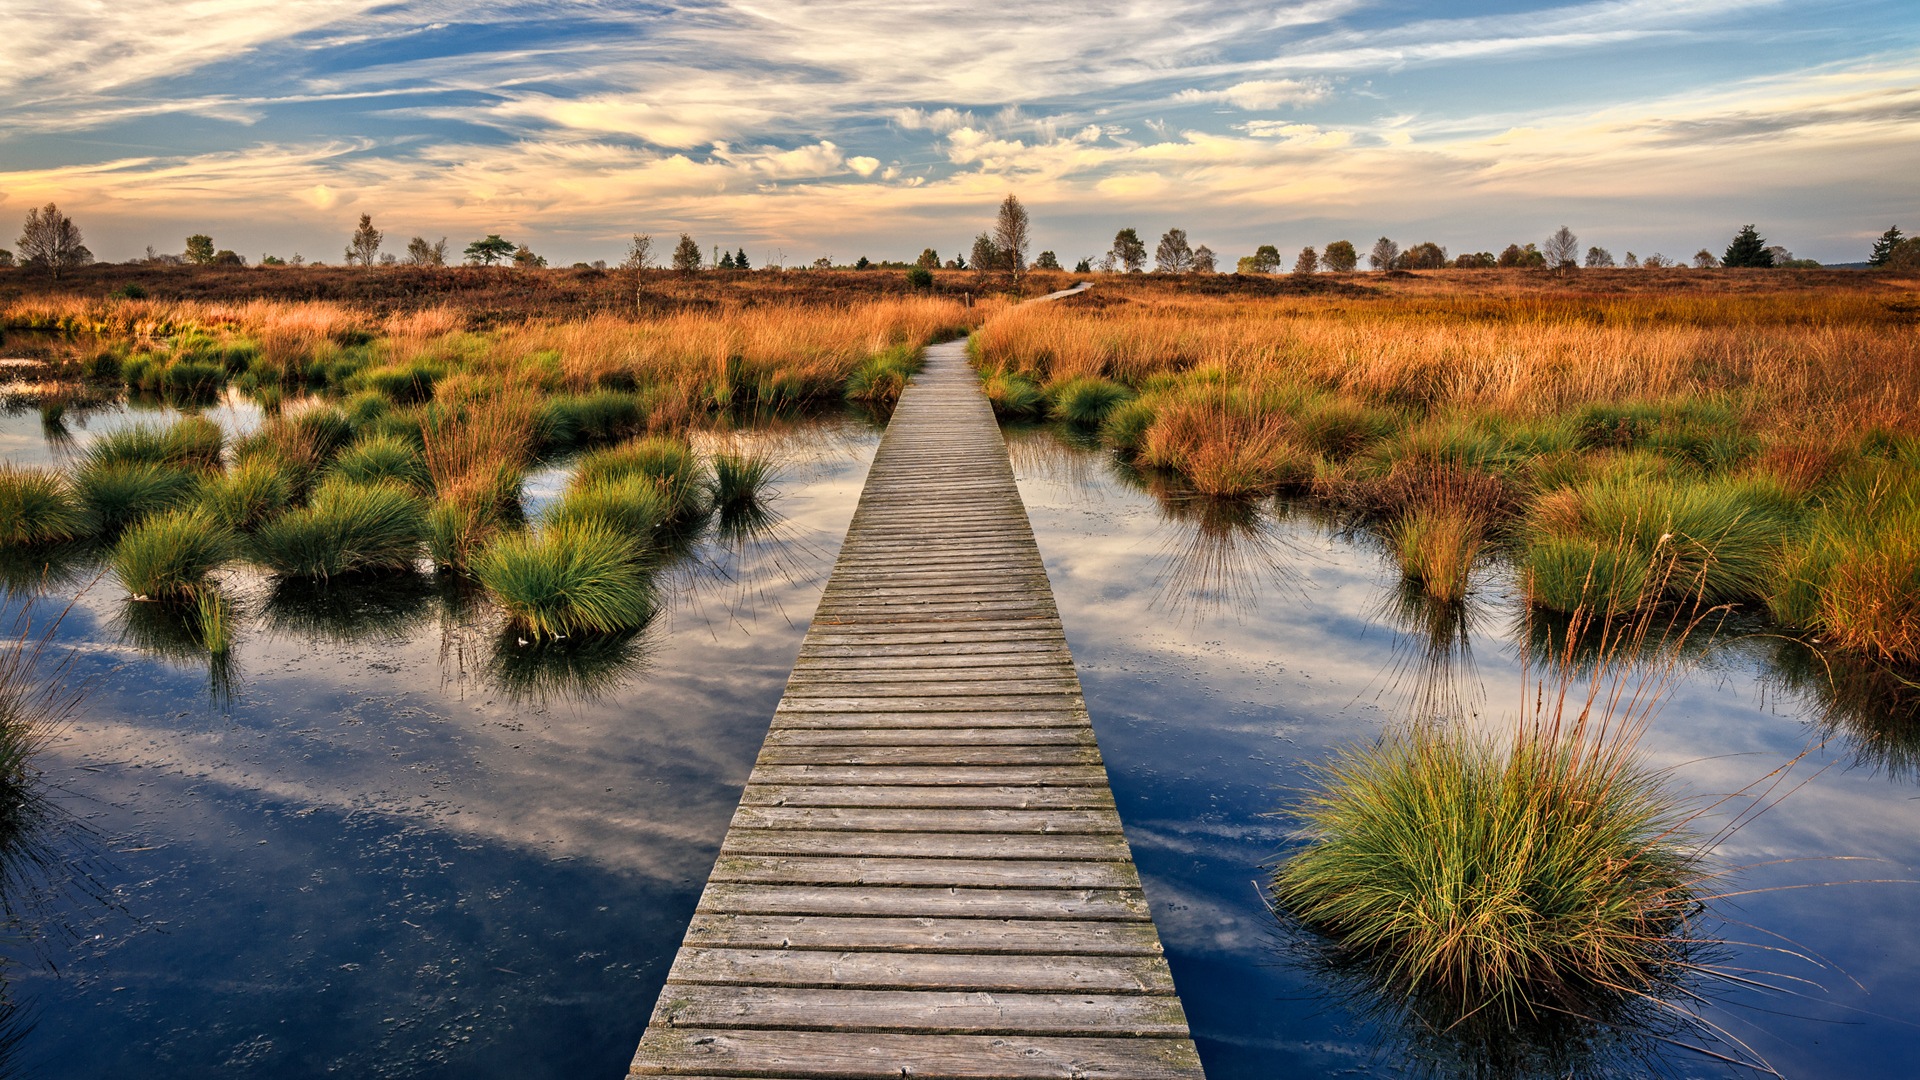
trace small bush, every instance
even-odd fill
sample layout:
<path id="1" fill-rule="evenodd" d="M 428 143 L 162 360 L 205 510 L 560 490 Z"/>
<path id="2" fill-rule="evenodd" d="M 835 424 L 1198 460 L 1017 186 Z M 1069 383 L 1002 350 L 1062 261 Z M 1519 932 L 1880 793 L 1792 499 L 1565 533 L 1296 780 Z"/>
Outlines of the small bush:
<path id="1" fill-rule="evenodd" d="M 158 600 L 190 597 L 203 588 L 207 574 L 235 555 L 234 535 L 214 517 L 200 510 L 176 510 L 156 514 L 127 529 L 114 546 L 109 563 L 124 587 L 135 596 Z"/>
<path id="2" fill-rule="evenodd" d="M 391 482 L 418 492 L 427 491 L 431 486 L 424 457 L 417 447 L 401 438 L 389 435 L 362 437 L 336 457 L 328 469 L 328 476 L 356 483 L 372 483 Z"/>
<path id="3" fill-rule="evenodd" d="M 182 507 L 192 501 L 197 485 L 195 476 L 183 469 L 149 462 L 85 462 L 74 476 L 74 490 L 86 514 L 88 532 L 109 537 L 152 514 Z"/>
<path id="4" fill-rule="evenodd" d="M 0 546 L 19 546 L 55 543 L 76 539 L 86 533 L 86 517 L 63 478 L 55 472 L 0 463 Z"/>
<path id="5" fill-rule="evenodd" d="M 1114 408 L 1129 400 L 1133 395 L 1123 385 L 1104 379 L 1083 377 L 1064 381 L 1051 388 L 1052 401 L 1051 414 L 1055 419 L 1081 427 L 1097 427 L 1103 423 Z"/>
<path id="6" fill-rule="evenodd" d="M 272 572 L 287 576 L 323 579 L 363 572 L 411 570 L 426 536 L 425 510 L 419 499 L 401 487 L 384 484 L 361 484 L 335 480 L 322 484 L 305 507 L 294 510 L 257 529 L 249 543 L 253 557 Z"/>
<path id="7" fill-rule="evenodd" d="M 703 501 L 707 486 L 699 460 L 689 445 L 679 440 L 655 436 L 641 439 L 586 454 L 580 460 L 572 485 L 583 489 L 603 482 L 635 476 L 647 477 L 657 482 L 670 498 L 673 509 L 671 520 L 678 524 L 699 517 L 704 510 Z"/>
<path id="8" fill-rule="evenodd" d="M 293 486 L 284 469 L 266 458 L 256 457 L 238 463 L 224 473 L 206 475 L 200 480 L 197 498 L 198 506 L 227 528 L 239 532 L 251 531 L 266 521 L 286 510 L 291 499 Z"/>
<path id="9" fill-rule="evenodd" d="M 600 523 L 580 523 L 547 529 L 537 534 L 515 533 L 498 536 L 474 561 L 474 573 L 507 614 L 513 625 L 537 638 L 566 637 L 582 633 L 615 633 L 643 626 L 656 610 L 657 600 L 653 580 L 639 565 L 639 550 L 631 539 Z"/>

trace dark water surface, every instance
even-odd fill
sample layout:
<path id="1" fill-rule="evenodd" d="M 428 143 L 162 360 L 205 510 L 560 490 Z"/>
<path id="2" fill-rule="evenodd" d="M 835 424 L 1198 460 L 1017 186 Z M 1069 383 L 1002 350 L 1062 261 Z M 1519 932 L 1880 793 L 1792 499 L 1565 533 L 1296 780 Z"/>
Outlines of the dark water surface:
<path id="1" fill-rule="evenodd" d="M 95 858 L 36 915 L 39 941 L 10 939 L 4 989 L 30 1024 L 15 1057 L 37 1076 L 620 1076 L 690 916 L 850 517 L 877 436 L 867 425 L 835 421 L 734 436 L 769 448 L 782 464 L 777 529 L 740 541 L 707 536 L 672 576 L 673 610 L 637 638 L 573 656 L 536 656 L 499 633 L 495 615 L 420 578 L 313 594 L 235 572 L 224 581 L 242 613 L 233 662 L 214 666 L 126 600 L 112 579 L 57 589 L 34 610 L 42 626 L 79 590 L 59 632 L 89 697 L 39 761 L 71 819 L 48 843 Z M 1127 827 L 1209 1074 L 1216 1079 L 1414 1073 L 1403 1044 L 1304 964 L 1264 907 L 1265 867 L 1291 843 L 1285 809 L 1313 764 L 1418 709 L 1462 708 L 1496 725 L 1521 703 L 1522 610 L 1497 574 L 1482 585 L 1461 650 L 1458 628 L 1394 602 L 1396 576 L 1383 552 L 1272 502 L 1239 508 L 1159 498 L 1123 478 L 1106 458 L 1038 431 L 1011 431 L 1011 447 Z M 1843 679 L 1834 722 L 1820 673 L 1784 642 L 1728 635 L 1697 655 L 1648 734 L 1648 752 L 1691 793 L 1734 792 L 1806 750 L 1775 806 L 1718 849 L 1727 864 L 1751 865 L 1739 888 L 1920 876 L 1920 792 L 1915 789 L 1915 723 L 1873 678 Z M 1920 1072 L 1920 886 L 1857 884 L 1752 894 L 1718 906 L 1725 934 L 1775 947 L 1732 954 L 1793 993 L 1712 988 L 1707 1017 L 1787 1076 L 1906 1077 Z M 0 416 L 0 451 L 10 462 L 62 462 L 98 432 L 141 416 L 111 408 L 70 418 L 53 442 L 31 409 Z M 1745 1075 L 1657 1041 L 1639 1057 L 1601 1055 L 1587 1072 Z M 528 478 L 529 503 L 553 496 L 567 475 L 563 464 Z M 213 415 L 238 432 L 258 418 L 238 399 Z"/>
<path id="2" fill-rule="evenodd" d="M 1290 823 L 1273 813 L 1297 801 L 1308 767 L 1342 747 L 1368 743 L 1413 708 L 1464 707 L 1492 726 L 1510 722 L 1521 706 L 1523 607 L 1497 575 L 1481 586 L 1465 651 L 1436 649 L 1423 613 L 1396 607 L 1397 572 L 1377 544 L 1339 534 L 1272 501 L 1238 514 L 1202 503 L 1158 499 L 1130 483 L 1098 452 L 1069 449 L 1048 433 L 1010 431 L 1015 467 L 1059 603 L 1125 824 L 1209 1076 L 1215 1079 L 1415 1073 L 1404 1046 L 1308 967 L 1264 907 L 1265 866 L 1290 846 Z M 1718 903 L 1718 935 L 1759 945 L 1729 951 L 1724 965 L 1757 969 L 1780 993 L 1708 985 L 1706 1017 L 1786 1076 L 1888 1078 L 1920 1076 L 1920 884 L 1856 884 L 1781 890 L 1780 885 L 1920 878 L 1920 796 L 1910 762 L 1920 734 L 1909 711 L 1866 686 L 1830 730 L 1820 679 L 1790 645 L 1769 637 L 1736 638 L 1731 627 L 1676 680 L 1644 743 L 1651 759 L 1693 796 L 1737 791 L 1814 747 L 1773 792 L 1783 799 L 1716 849 L 1722 863 L 1744 867 L 1729 889 L 1773 889 Z M 1654 1039 L 1635 1053 L 1600 1054 L 1584 1070 L 1613 1075 L 1752 1075 Z M 1713 816 L 1712 828 L 1752 802 L 1743 799 Z"/>

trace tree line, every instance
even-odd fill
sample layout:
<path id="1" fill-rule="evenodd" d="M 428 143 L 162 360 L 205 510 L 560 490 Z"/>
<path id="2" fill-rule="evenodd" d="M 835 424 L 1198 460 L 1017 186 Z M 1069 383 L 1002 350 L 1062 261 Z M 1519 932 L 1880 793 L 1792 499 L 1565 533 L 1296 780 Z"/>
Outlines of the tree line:
<path id="1" fill-rule="evenodd" d="M 1741 228 L 1719 255 L 1704 247 L 1687 260 L 1629 251 L 1619 260 L 1605 247 L 1589 246 L 1582 254 L 1578 237 L 1564 225 L 1540 243 L 1510 244 L 1498 253 L 1483 251 L 1450 255 L 1445 247 L 1428 240 L 1403 249 L 1389 236 L 1376 239 L 1365 259 L 1374 271 L 1505 268 L 1655 268 L 1690 265 L 1696 268 L 1809 268 L 1821 265 L 1768 242 L 1751 223 Z M 1044 250 L 1028 262 L 1032 236 L 1030 213 L 1011 193 L 1000 204 L 992 226 L 975 237 L 968 249 L 943 262 L 934 247 L 925 248 L 913 263 L 874 263 L 862 256 L 853 268 L 906 267 L 920 284 L 939 268 L 1009 273 L 1016 283 L 1029 269 L 1064 270 L 1054 250 Z M 1156 274 L 1207 274 L 1219 272 L 1219 258 L 1207 244 L 1192 244 L 1185 229 L 1169 228 L 1150 252 L 1137 229 L 1120 228 L 1106 253 L 1077 260 L 1073 272 L 1143 273 L 1151 260 Z M 0 268 L 20 266 L 57 276 L 95 261 L 77 224 L 53 203 L 28 211 L 15 252 L 0 248 Z M 387 236 L 362 212 L 342 255 L 346 266 L 446 267 L 450 258 L 449 238 L 411 237 L 401 254 L 382 251 Z M 467 266 L 545 268 L 549 261 L 528 246 L 492 233 L 468 243 L 460 253 Z M 750 271 L 754 268 L 743 246 L 729 253 L 715 246 L 711 259 L 691 235 L 683 232 L 664 265 L 687 275 L 704 270 Z M 248 260 L 230 249 L 218 248 L 210 235 L 199 233 L 187 237 L 182 254 L 164 254 L 147 247 L 145 263 L 244 267 Z M 1358 270 L 1360 253 L 1350 240 L 1337 240 L 1319 248 L 1304 246 L 1292 262 L 1292 274 Z M 1875 240 L 1867 261 L 1874 268 L 1920 269 L 1920 237 L 1908 237 L 1895 225 Z M 1276 245 L 1263 244 L 1236 262 L 1235 273 L 1278 274 L 1285 262 Z M 656 268 L 653 236 L 642 233 L 631 236 L 620 270 L 638 271 Z M 287 260 L 263 254 L 260 266 L 314 265 L 297 253 Z M 609 269 L 605 260 L 573 264 L 575 269 Z M 834 263 L 823 255 L 811 264 L 816 269 L 831 269 Z"/>

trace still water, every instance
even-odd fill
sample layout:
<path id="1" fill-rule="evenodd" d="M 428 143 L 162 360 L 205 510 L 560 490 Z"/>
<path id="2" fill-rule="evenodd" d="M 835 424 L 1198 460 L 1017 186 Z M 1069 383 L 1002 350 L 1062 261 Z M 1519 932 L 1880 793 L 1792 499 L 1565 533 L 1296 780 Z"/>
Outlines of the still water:
<path id="1" fill-rule="evenodd" d="M 640 636 L 583 654 L 534 656 L 498 631 L 494 614 L 421 578 L 316 594 L 236 572 L 225 581 L 243 616 L 232 663 L 210 666 L 83 565 L 32 610 L 42 628 L 77 594 L 57 631 L 88 697 L 38 761 L 66 817 L 39 839 L 85 873 L 39 883 L 27 930 L 5 944 L 17 1068 L 41 1076 L 616 1076 L 622 1073 L 704 881 L 852 512 L 877 436 L 868 424 L 837 420 L 730 436 L 765 447 L 781 462 L 776 526 L 742 537 L 702 537 L 672 574 L 673 609 Z M 1495 725 L 1520 706 L 1526 621 L 1507 581 L 1489 571 L 1463 625 L 1396 602 L 1394 570 L 1375 545 L 1274 502 L 1230 507 L 1154 495 L 1093 451 L 1038 430 L 1010 430 L 1011 448 L 1136 856 L 1210 1077 L 1395 1076 L 1420 1071 L 1394 1033 L 1309 967 L 1263 905 L 1266 868 L 1294 842 L 1283 815 L 1315 764 L 1416 711 L 1458 710 Z M 1920 885 L 1793 885 L 1920 877 L 1920 794 L 1914 787 L 1912 714 L 1880 682 L 1842 679 L 1841 706 L 1791 645 L 1728 628 L 1692 656 L 1648 735 L 1647 750 L 1689 793 L 1733 793 L 1806 751 L 1768 809 L 1718 849 L 1749 894 L 1717 905 L 1719 934 L 1745 941 L 1726 961 L 1760 971 L 1777 992 L 1707 984 L 1709 1019 L 1786 1076 L 1906 1077 L 1920 1060 Z M 31 411 L 0 417 L 0 447 L 12 462 L 59 462 L 126 411 L 70 419 L 53 439 Z M 1744 1072 L 1658 1041 L 1635 1055 L 1596 1057 L 1588 1072 L 1717 1076 Z M 530 504 L 560 489 L 562 463 L 529 478 Z M 234 400 L 222 422 L 240 431 L 258 420 Z M 26 590 L 14 589 L 1 616 L 19 613 Z"/>

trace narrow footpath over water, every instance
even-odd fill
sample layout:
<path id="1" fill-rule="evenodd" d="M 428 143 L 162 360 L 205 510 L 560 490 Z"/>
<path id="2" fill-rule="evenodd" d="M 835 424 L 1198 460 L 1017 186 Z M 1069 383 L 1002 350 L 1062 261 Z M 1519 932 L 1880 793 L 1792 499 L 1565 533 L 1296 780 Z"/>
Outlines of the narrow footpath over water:
<path id="1" fill-rule="evenodd" d="M 632 1065 L 633 1075 L 890 1078 L 1201 1078 L 1199 1062 L 1122 829 L 1044 568 L 992 412 L 967 362 L 964 341 L 930 348 L 925 369 L 906 389 L 878 450 L 847 537 L 715 866 Z"/>

